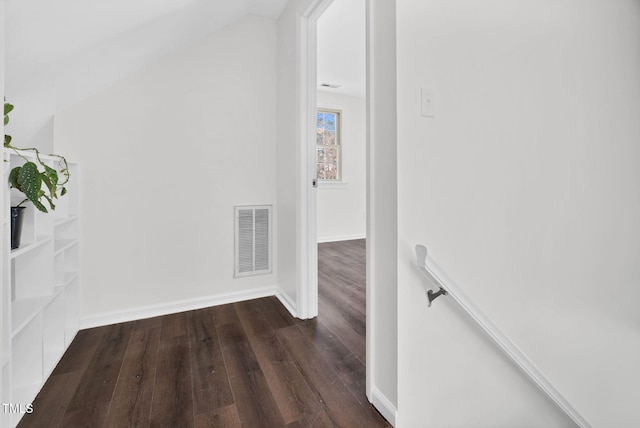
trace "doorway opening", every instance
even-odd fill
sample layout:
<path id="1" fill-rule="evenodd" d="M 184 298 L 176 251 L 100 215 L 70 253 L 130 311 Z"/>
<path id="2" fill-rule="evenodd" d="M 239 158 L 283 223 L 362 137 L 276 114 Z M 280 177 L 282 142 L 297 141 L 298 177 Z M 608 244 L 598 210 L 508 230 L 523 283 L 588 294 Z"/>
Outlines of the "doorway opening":
<path id="1" fill-rule="evenodd" d="M 366 353 L 366 397 L 393 425 L 396 418 L 396 403 L 397 361 L 394 344 L 397 333 L 396 295 L 393 287 L 384 286 L 396 282 L 397 243 L 395 203 L 396 191 L 395 154 L 396 147 L 395 100 L 395 2 L 364 0 L 366 10 L 366 76 L 365 83 L 367 96 L 366 121 Z M 296 15 L 296 123 L 297 157 L 296 208 L 297 216 L 296 311 L 299 318 L 312 318 L 318 316 L 318 261 L 316 195 L 316 157 L 313 142 L 316 135 L 317 81 L 317 21 L 333 0 L 308 0 Z"/>
<path id="2" fill-rule="evenodd" d="M 366 147 L 366 19 L 365 0 L 339 0 L 331 3 L 317 20 L 316 32 L 317 36 L 317 100 L 315 142 L 316 205 L 318 288 L 318 315 L 324 323 L 329 322 L 337 337 L 351 352 L 356 364 L 366 366 L 366 198 L 367 180 Z"/>
<path id="3" fill-rule="evenodd" d="M 302 164 L 298 170 L 302 186 L 298 201 L 298 212 L 302 214 L 303 221 L 299 230 L 299 247 L 304 252 L 298 273 L 300 279 L 297 296 L 298 315 L 303 319 L 318 316 L 318 241 L 328 237 L 334 241 L 346 238 L 360 238 L 363 246 L 369 221 L 366 207 L 369 202 L 367 192 L 369 177 L 367 170 L 368 157 L 367 116 L 370 106 L 366 101 L 367 82 L 366 63 L 366 6 L 369 0 L 352 0 L 335 2 L 339 14 L 346 19 L 345 12 L 339 10 L 347 3 L 356 3 L 350 7 L 356 11 L 355 19 L 360 21 L 359 25 L 347 25 L 347 32 L 357 33 L 360 27 L 358 55 L 361 59 L 361 67 L 355 78 L 337 78 L 341 83 L 319 82 L 317 78 L 322 71 L 317 67 L 320 59 L 318 49 L 326 40 L 317 41 L 323 29 L 318 30 L 321 17 L 332 6 L 333 0 L 316 0 L 308 3 L 306 10 L 302 10 L 297 19 L 298 37 L 297 51 L 298 89 L 298 119 L 299 153 Z M 353 127 L 353 123 L 360 121 L 361 126 L 353 128 L 364 143 L 358 155 L 357 144 L 352 143 L 335 163 L 355 158 L 360 167 L 342 163 L 343 170 L 338 175 L 342 180 L 318 181 L 318 165 L 317 148 L 312 143 L 318 139 L 317 109 L 321 100 L 325 107 L 337 107 L 349 122 L 349 127 Z M 319 229 L 318 200 L 320 192 L 329 192 L 329 199 L 342 196 L 352 188 L 356 193 L 359 186 L 361 190 L 359 196 L 361 204 L 355 213 L 359 220 L 353 222 L 356 226 L 348 231 L 328 232 L 324 229 Z M 371 386 L 373 361 L 371 329 L 366 329 L 364 342 L 366 351 L 362 357 L 366 362 L 366 396 L 372 402 Z M 353 108 L 350 102 L 343 102 L 348 98 L 336 99 L 337 94 L 323 94 L 318 92 L 318 83 L 324 83 L 327 89 L 337 85 L 352 93 L 346 95 L 356 100 L 357 108 Z M 365 330 L 364 325 L 373 324 L 369 298 L 371 277 L 367 271 L 364 288 L 367 298 L 361 311 L 365 312 L 361 330 Z M 338 59 L 337 63 L 349 64 L 353 62 L 353 53 L 340 53 L 335 49 L 329 53 Z M 353 34 L 335 38 L 339 44 L 348 38 L 354 38 Z M 328 224 L 336 227 L 345 226 L 334 220 Z M 363 255 L 363 265 L 370 254 L 366 249 Z M 331 20 L 331 10 L 327 16 Z M 354 209 L 349 215 L 354 216 Z M 326 236 L 319 236 L 318 231 Z M 320 204 L 320 209 L 326 208 Z"/>
<path id="4" fill-rule="evenodd" d="M 362 239 L 366 238 L 366 188 L 367 184 L 366 145 L 366 51 L 365 0 L 340 0 L 332 3 L 317 20 L 317 104 L 315 137 L 315 172 L 318 183 L 316 194 L 317 239 L 319 243 Z"/>

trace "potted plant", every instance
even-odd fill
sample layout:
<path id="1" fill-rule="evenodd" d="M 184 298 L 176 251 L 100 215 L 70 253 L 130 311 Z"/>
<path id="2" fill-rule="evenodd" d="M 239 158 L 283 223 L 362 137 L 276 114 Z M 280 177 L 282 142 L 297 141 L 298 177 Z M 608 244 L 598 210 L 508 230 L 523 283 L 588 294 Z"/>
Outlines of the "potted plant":
<path id="1" fill-rule="evenodd" d="M 66 194 L 66 188 L 64 187 L 69 180 L 69 171 L 67 161 L 63 156 L 52 154 L 47 156 L 55 158 L 54 167 L 48 165 L 42 160 L 39 150 L 35 148 L 21 148 L 11 145 L 11 136 L 5 135 L 4 147 L 13 151 L 25 161 L 24 165 L 16 166 L 10 171 L 9 178 L 10 188 L 14 188 L 23 193 L 25 197 L 19 204 L 11 207 L 11 223 L 12 249 L 19 248 L 24 204 L 30 202 L 39 210 L 45 213 L 55 210 L 54 200 Z M 9 124 L 9 114 L 15 106 L 4 102 L 4 125 Z M 24 154 L 28 152 L 34 153 L 36 158 Z"/>

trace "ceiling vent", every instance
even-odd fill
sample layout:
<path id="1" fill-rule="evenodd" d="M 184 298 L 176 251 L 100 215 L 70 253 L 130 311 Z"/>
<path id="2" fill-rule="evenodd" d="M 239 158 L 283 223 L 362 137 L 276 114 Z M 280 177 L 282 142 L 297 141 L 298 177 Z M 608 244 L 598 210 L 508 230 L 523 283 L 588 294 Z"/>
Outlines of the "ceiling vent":
<path id="1" fill-rule="evenodd" d="M 272 226 L 271 215 L 272 209 L 271 205 L 265 205 L 261 206 L 235 206 L 235 277 L 272 273 L 272 255 L 271 246 Z"/>

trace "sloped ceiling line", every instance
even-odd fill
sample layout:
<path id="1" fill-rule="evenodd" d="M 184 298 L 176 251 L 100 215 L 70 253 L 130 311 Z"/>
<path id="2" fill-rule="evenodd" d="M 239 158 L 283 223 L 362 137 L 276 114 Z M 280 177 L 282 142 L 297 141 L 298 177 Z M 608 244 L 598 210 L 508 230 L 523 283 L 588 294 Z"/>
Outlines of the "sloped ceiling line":
<path id="1" fill-rule="evenodd" d="M 6 75 L 5 90 L 7 98 L 18 107 L 12 119 L 12 135 L 23 141 L 31 141 L 43 127 L 48 126 L 51 116 L 62 109 L 98 92 L 164 55 L 183 48 L 249 14 L 254 14 L 277 19 L 288 0 L 111 0 L 6 0 Z"/>

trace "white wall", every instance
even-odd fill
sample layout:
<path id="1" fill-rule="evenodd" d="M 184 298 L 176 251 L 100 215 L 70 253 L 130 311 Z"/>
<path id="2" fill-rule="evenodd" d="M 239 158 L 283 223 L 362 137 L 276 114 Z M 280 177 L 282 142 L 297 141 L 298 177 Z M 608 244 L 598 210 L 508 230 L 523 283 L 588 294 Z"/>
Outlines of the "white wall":
<path id="1" fill-rule="evenodd" d="M 278 245 L 278 275 L 279 285 L 287 299 L 294 305 L 297 298 L 297 260 L 299 252 L 297 248 L 297 226 L 298 218 L 296 205 L 298 177 L 296 168 L 297 162 L 297 129 L 295 121 L 297 108 L 297 73 L 296 66 L 297 12 L 301 5 L 303 0 L 289 0 L 278 20 L 277 31 L 277 164 L 278 237 L 276 241 Z"/>
<path id="2" fill-rule="evenodd" d="M 274 204 L 274 218 L 278 212 L 276 193 L 276 21 L 249 15 L 185 50 L 167 56 L 129 78 L 57 115 L 55 120 L 56 150 L 81 164 L 82 268 L 82 315 L 89 318 L 115 311 L 134 311 L 147 306 L 173 304 L 178 301 L 225 296 L 277 285 L 277 274 L 234 279 L 234 225 L 233 206 L 245 204 Z"/>
<path id="3" fill-rule="evenodd" d="M 636 411 L 640 381 L 640 314 L 637 310 L 640 276 L 640 194 L 637 189 L 640 178 L 640 3 L 634 0 L 595 1 L 573 0 L 473 1 L 397 0 L 399 279 L 399 409 L 403 426 L 464 427 L 537 427 L 570 426 L 569 422 L 549 404 L 442 298 L 427 310 L 422 278 L 413 265 L 413 245 L 421 243 L 490 318 L 515 341 L 597 428 L 640 426 L 640 414 Z M 435 92 L 436 118 L 422 118 L 419 111 L 421 86 Z"/>
<path id="4" fill-rule="evenodd" d="M 317 95 L 318 108 L 336 109 L 342 111 L 342 184 L 338 185 L 320 183 L 317 193 L 317 230 L 318 242 L 323 242 L 362 238 L 366 236 L 366 105 L 365 99 L 319 91 Z"/>

